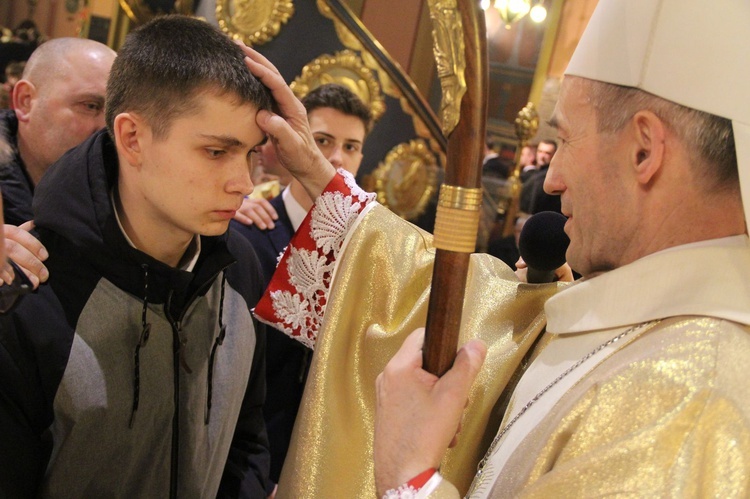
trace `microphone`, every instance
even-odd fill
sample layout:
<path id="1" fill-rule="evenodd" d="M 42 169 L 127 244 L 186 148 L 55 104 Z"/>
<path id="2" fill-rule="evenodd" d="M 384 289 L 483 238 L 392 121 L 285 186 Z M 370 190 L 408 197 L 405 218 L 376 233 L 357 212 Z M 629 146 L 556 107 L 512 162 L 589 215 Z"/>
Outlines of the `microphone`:
<path id="1" fill-rule="evenodd" d="M 544 211 L 531 216 L 524 225 L 519 238 L 519 250 L 522 257 L 528 266 L 527 279 L 528 283 L 546 283 L 555 281 L 555 270 L 564 264 L 566 260 L 566 251 L 570 241 L 564 229 L 567 218 L 559 213 L 551 211 Z"/>

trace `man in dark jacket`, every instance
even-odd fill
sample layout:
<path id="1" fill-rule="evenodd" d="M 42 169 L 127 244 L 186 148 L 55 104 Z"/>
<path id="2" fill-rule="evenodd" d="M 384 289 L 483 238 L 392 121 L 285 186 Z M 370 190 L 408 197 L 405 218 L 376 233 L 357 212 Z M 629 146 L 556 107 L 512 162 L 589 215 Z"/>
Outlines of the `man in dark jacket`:
<path id="1" fill-rule="evenodd" d="M 262 291 L 262 276 L 253 250 L 243 238 L 227 231 L 230 219 L 252 187 L 248 158 L 265 136 L 256 123 L 256 113 L 271 106 L 268 92 L 244 65 L 242 51 L 219 31 L 202 21 L 177 16 L 159 18 L 130 34 L 114 63 L 107 87 L 107 127 L 64 155 L 39 183 L 35 192 L 34 213 L 40 237 L 49 252 L 50 280 L 0 320 L 0 497 L 62 496 L 73 497 L 266 497 L 269 454 L 261 409 L 265 394 L 264 361 L 265 334 L 249 313 Z"/>
<path id="2" fill-rule="evenodd" d="M 44 43 L 33 52 L 25 68 L 22 79 L 17 82 L 13 91 L 14 109 L 0 111 L 0 122 L 5 128 L 4 136 L 12 148 L 12 157 L 0 162 L 0 181 L 5 203 L 5 222 L 18 226 L 32 218 L 32 199 L 35 187 L 47 169 L 69 149 L 79 144 L 96 131 L 104 127 L 104 103 L 107 78 L 116 53 L 107 46 L 92 40 L 76 38 L 57 38 Z"/>
<path id="3" fill-rule="evenodd" d="M 534 214 L 544 211 L 553 211 L 561 213 L 560 196 L 545 193 L 543 187 L 552 158 L 557 150 L 557 142 L 553 140 L 543 140 L 538 144 L 536 158 L 537 170 L 530 177 L 525 180 L 521 194 L 520 201 L 520 209 L 525 213 L 530 214 Z"/>

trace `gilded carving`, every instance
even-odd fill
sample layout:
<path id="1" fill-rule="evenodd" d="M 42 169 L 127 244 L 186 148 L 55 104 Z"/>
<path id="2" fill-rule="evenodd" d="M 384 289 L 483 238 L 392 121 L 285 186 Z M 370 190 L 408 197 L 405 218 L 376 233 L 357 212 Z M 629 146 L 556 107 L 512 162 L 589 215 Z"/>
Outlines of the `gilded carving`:
<path id="1" fill-rule="evenodd" d="M 509 177 L 505 190 L 507 197 L 504 202 L 499 202 L 497 206 L 497 213 L 505 218 L 503 232 L 503 236 L 508 236 L 512 234 L 516 216 L 519 206 L 520 197 L 522 186 L 520 179 L 521 166 L 520 161 L 520 155 L 523 148 L 536 133 L 539 125 L 539 117 L 535 106 L 531 101 L 518 113 L 514 122 L 516 134 L 518 138 L 518 145 L 516 151 L 515 165 L 513 173 Z"/>
<path id="2" fill-rule="evenodd" d="M 343 45 L 352 50 L 362 51 L 365 49 L 355 35 L 355 34 L 350 31 L 345 24 L 341 22 L 331 9 L 326 0 L 317 0 L 316 4 L 319 11 L 326 18 L 330 19 L 334 22 L 334 26 L 337 36 Z"/>
<path id="3" fill-rule="evenodd" d="M 380 201 L 404 218 L 415 217 L 422 213 L 437 190 L 439 167 L 435 165 L 435 157 L 441 166 L 445 164 L 445 154 L 441 145 L 425 123 L 415 111 L 409 101 L 391 78 L 378 59 L 367 49 L 353 32 L 333 11 L 326 0 L 317 0 L 316 5 L 321 14 L 332 21 L 340 42 L 349 49 L 358 52 L 366 67 L 370 69 L 379 82 L 383 93 L 398 100 L 403 111 L 411 117 L 416 134 L 430 145 L 426 147 L 423 141 L 420 149 L 431 155 L 424 163 L 431 165 L 423 171 L 425 182 L 414 186 L 407 196 L 403 191 L 403 186 L 397 191 L 392 188 L 385 172 L 393 170 L 393 175 L 399 175 L 387 164 L 393 164 L 393 159 L 387 159 L 370 174 L 362 178 L 363 186 L 366 190 L 378 192 Z M 362 33 L 371 36 L 361 22 L 357 21 Z M 390 58 L 383 48 L 382 53 Z M 410 200 L 414 208 L 409 209 Z M 463 39 L 459 29 L 460 38 Z M 419 170 L 411 170 L 415 173 Z M 394 65 L 399 65 L 394 61 Z"/>
<path id="4" fill-rule="evenodd" d="M 539 126 L 539 116 L 533 103 L 529 102 L 518 114 L 514 122 L 516 134 L 519 140 L 519 148 L 522 148 L 528 140 L 536 134 Z"/>
<path id="5" fill-rule="evenodd" d="M 466 91 L 465 70 L 466 66 L 463 27 L 458 9 L 456 0 L 428 0 L 431 18 L 433 22 L 433 48 L 437 66 L 437 71 L 442 90 L 441 113 L 443 133 L 447 138 L 459 122 L 461 101 Z"/>
<path id="6" fill-rule="evenodd" d="M 370 109 L 374 120 L 379 119 L 385 111 L 385 102 L 378 80 L 370 69 L 365 66 L 363 61 L 356 53 L 349 50 L 343 50 L 332 55 L 326 54 L 322 55 L 303 67 L 301 74 L 289 85 L 297 97 L 302 98 L 310 91 L 321 85 L 329 83 L 335 83 L 345 86 L 359 97 Z"/>
<path id="7" fill-rule="evenodd" d="M 442 151 L 440 145 L 431 134 L 426 126 L 410 106 L 400 90 L 382 68 L 379 62 L 366 50 L 358 39 L 334 13 L 325 0 L 317 0 L 316 4 L 320 13 L 333 21 L 338 38 L 342 44 L 351 50 L 361 52 L 361 57 L 367 67 L 377 76 L 384 94 L 399 100 L 405 113 L 412 117 L 415 129 L 419 136 L 429 141 L 433 151 Z M 360 23 L 363 32 L 367 32 L 366 28 Z M 384 49 L 383 54 L 390 58 Z"/>
<path id="8" fill-rule="evenodd" d="M 233 39 L 242 41 L 248 45 L 260 45 L 274 38 L 280 32 L 281 26 L 289 20 L 294 12 L 294 6 L 292 0 L 218 0 L 216 4 L 216 17 L 220 28 Z"/>
<path id="9" fill-rule="evenodd" d="M 193 15 L 193 0 L 175 0 L 172 8 L 168 10 L 156 9 L 156 10 L 149 6 L 146 0 L 119 0 L 120 5 L 130 20 L 137 24 L 141 24 L 147 22 L 155 17 L 160 15 L 178 13 L 176 14 Z"/>
<path id="10" fill-rule="evenodd" d="M 373 172 L 374 186 L 380 203 L 386 206 L 400 216 L 407 219 L 412 219 L 423 213 L 438 185 L 438 169 L 435 156 L 423 140 L 416 139 L 396 146 L 387 154 L 385 159 Z"/>

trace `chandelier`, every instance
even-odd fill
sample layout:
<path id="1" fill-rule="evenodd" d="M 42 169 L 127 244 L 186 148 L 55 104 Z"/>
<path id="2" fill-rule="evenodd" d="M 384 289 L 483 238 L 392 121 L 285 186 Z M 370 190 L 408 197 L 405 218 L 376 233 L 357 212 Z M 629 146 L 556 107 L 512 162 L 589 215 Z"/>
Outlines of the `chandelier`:
<path id="1" fill-rule="evenodd" d="M 498 13 L 500 17 L 505 24 L 506 29 L 510 29 L 511 25 L 528 14 L 532 21 L 539 23 L 543 22 L 547 15 L 547 10 L 544 5 L 544 0 L 539 0 L 535 1 L 532 7 L 532 0 L 481 0 L 480 3 L 481 8 L 486 11 L 493 7 Z"/>

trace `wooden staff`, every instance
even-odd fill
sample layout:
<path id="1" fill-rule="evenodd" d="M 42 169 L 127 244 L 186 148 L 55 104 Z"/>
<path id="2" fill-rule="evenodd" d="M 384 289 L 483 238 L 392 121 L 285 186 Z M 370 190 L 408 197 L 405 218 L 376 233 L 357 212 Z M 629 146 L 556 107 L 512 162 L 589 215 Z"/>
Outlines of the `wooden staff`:
<path id="1" fill-rule="evenodd" d="M 434 231 L 434 242 L 436 249 L 423 355 L 423 365 L 426 370 L 440 376 L 448 370 L 455 359 L 470 255 L 475 250 L 482 196 L 481 185 L 481 165 L 485 136 L 488 82 L 485 26 L 483 12 L 476 0 L 429 0 L 430 14 L 433 21 L 434 48 L 443 95 L 441 109 L 443 133 L 448 140 L 445 182 L 441 187 Z"/>

